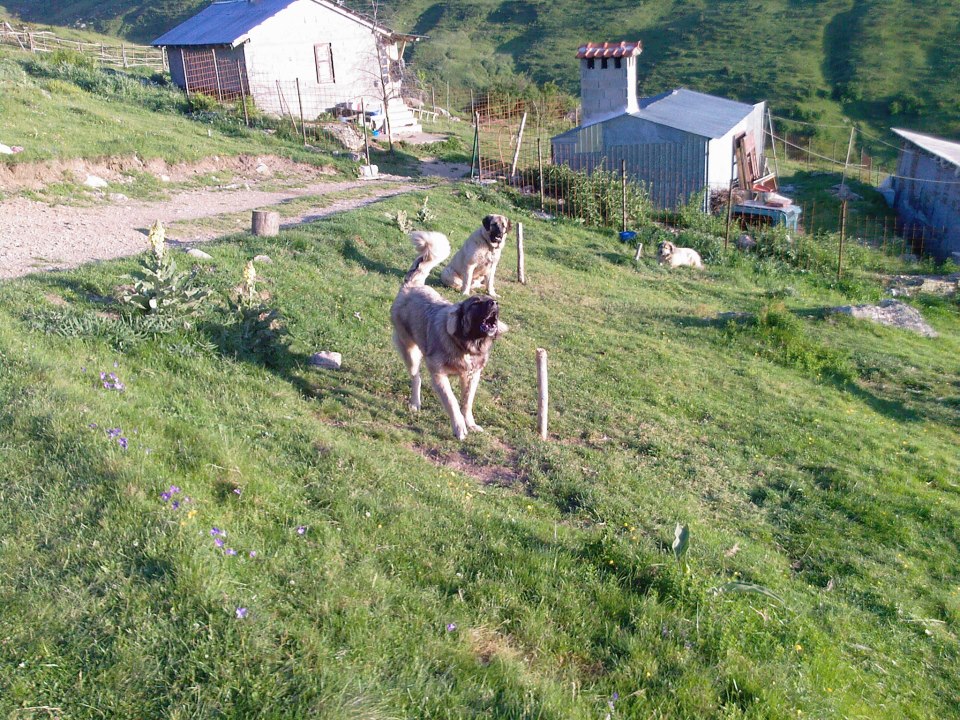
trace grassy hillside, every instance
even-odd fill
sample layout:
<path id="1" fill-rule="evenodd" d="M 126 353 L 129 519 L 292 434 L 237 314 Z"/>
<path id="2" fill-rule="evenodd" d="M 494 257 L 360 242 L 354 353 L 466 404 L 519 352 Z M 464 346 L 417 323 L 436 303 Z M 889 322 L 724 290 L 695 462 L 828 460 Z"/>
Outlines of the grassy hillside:
<path id="1" fill-rule="evenodd" d="M 646 49 L 639 63 L 642 92 L 653 94 L 678 85 L 748 101 L 769 100 L 776 114 L 823 126 L 838 125 L 844 115 L 866 124 L 876 133 L 885 133 L 889 126 L 901 125 L 949 136 L 960 136 L 960 51 L 943 39 L 955 36 L 960 28 L 960 0 L 816 0 L 812 2 L 777 0 L 760 4 L 746 0 L 672 0 L 655 4 L 616 0 L 598 5 L 574 0 L 443 0 L 400 0 L 385 5 L 381 12 L 396 28 L 430 35 L 430 39 L 412 48 L 412 61 L 422 70 L 458 85 L 485 87 L 499 83 L 516 84 L 519 75 L 541 83 L 553 82 L 574 95 L 579 92 L 575 48 L 584 40 L 641 39 Z M 151 4 L 132 0 L 59 0 L 42 4 L 20 0 L 6 0 L 8 9 L 32 20 L 70 24 L 80 22 L 139 41 L 150 40 L 206 4 L 206 0 L 181 0 Z M 795 124 L 787 129 L 832 141 L 843 129 Z M 871 153 L 890 156 L 892 150 L 877 142 Z M 353 0 L 353 6 L 369 10 L 370 2 Z"/>
<path id="2" fill-rule="evenodd" d="M 499 288 L 509 333 L 498 343 L 480 389 L 476 416 L 487 432 L 457 444 L 432 393 L 417 417 L 406 411 L 407 378 L 390 342 L 388 308 L 410 259 L 409 246 L 387 215 L 403 208 L 413 217 L 423 197 L 410 196 L 263 239 L 240 235 L 209 246 L 215 262 L 199 271 L 199 282 L 225 294 L 239 282 L 245 260 L 264 252 L 274 263 L 259 266 L 265 305 L 282 310 L 290 341 L 267 354 L 249 351 L 230 315 L 210 304 L 189 329 L 119 319 L 121 308 L 107 300 L 138 266 L 134 259 L 0 284 L 0 716 L 61 717 L 626 718 L 948 717 L 956 712 L 960 591 L 957 427 L 960 318 L 954 301 L 917 303 L 942 336 L 934 339 L 817 314 L 825 306 L 878 297 L 878 289 L 852 271 L 844 285 L 767 260 L 717 256 L 704 273 L 668 272 L 646 259 L 636 266 L 612 233 L 526 218 L 528 286 L 510 281 L 513 252 L 505 254 Z M 431 191 L 429 205 L 457 244 L 488 211 L 517 212 L 496 192 L 452 187 Z M 551 441 L 534 434 L 534 348 L 551 352 Z M 310 370 L 304 359 L 320 348 L 343 352 L 343 370 Z M 689 551 L 678 561 L 671 550 L 677 522 L 689 526 Z M 727 310 L 759 312 L 758 320 L 731 323 L 712 319 Z"/>

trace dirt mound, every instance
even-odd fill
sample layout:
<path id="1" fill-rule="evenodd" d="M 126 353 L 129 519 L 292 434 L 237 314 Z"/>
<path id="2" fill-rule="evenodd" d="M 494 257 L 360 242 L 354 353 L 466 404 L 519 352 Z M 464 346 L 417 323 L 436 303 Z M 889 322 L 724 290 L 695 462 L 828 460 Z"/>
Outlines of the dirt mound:
<path id="1" fill-rule="evenodd" d="M 334 168 L 319 168 L 272 155 L 244 155 L 227 157 L 215 156 L 194 163 L 173 163 L 157 158 L 144 161 L 135 155 L 92 160 L 84 159 L 57 160 L 39 163 L 0 164 L 0 190 L 11 192 L 26 190 L 38 190 L 52 183 L 64 181 L 82 182 L 88 175 L 95 175 L 111 182 L 121 182 L 127 174 L 138 172 L 147 172 L 166 182 L 183 182 L 196 176 L 214 172 L 229 172 L 251 178 L 261 178 L 281 174 L 288 178 L 309 178 L 321 174 L 335 174 Z"/>

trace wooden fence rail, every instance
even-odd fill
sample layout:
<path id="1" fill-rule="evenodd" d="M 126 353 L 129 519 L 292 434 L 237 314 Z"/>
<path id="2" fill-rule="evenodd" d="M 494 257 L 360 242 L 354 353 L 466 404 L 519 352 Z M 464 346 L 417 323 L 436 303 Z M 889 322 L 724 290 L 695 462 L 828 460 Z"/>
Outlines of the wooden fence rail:
<path id="1" fill-rule="evenodd" d="M 128 44 L 106 44 L 63 39 L 48 31 L 13 30 L 6 22 L 0 26 L 0 44 L 35 53 L 48 53 L 63 49 L 72 51 L 94 59 L 102 65 L 127 68 L 138 67 L 146 67 L 161 70 L 168 70 L 167 56 L 162 48 Z"/>

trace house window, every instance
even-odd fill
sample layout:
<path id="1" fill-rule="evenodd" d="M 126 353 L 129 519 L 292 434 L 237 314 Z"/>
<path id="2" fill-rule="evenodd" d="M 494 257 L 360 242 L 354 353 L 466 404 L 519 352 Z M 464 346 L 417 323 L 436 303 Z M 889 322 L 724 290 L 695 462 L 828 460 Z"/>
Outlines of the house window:
<path id="1" fill-rule="evenodd" d="M 615 69 L 621 69 L 622 67 L 622 58 L 618 57 L 616 57 L 614 63 Z"/>
<path id="2" fill-rule="evenodd" d="M 595 69 L 595 59 L 591 58 L 587 60 L 587 68 L 593 70 L 591 69 Z"/>
<path id="3" fill-rule="evenodd" d="M 608 69 L 608 59 L 606 58 L 602 58 L 601 61 L 601 69 Z"/>
<path id="4" fill-rule="evenodd" d="M 314 48 L 317 76 L 317 82 L 320 84 L 336 83 L 335 77 L 334 66 L 332 54 L 332 47 L 330 43 L 315 44 Z"/>

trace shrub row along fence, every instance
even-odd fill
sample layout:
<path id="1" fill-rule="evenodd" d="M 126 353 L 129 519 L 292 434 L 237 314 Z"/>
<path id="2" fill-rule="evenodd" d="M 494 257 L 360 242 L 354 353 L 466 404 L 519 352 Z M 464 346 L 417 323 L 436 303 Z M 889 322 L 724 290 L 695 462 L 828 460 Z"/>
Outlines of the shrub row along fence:
<path id="1" fill-rule="evenodd" d="M 146 67 L 162 71 L 168 68 L 165 52 L 160 48 L 127 44 L 117 45 L 68 40 L 46 31 L 31 32 L 27 30 L 17 31 L 4 22 L 0 27 L 0 44 L 35 53 L 50 53 L 60 50 L 69 50 L 93 59 L 102 65 L 125 68 Z"/>

